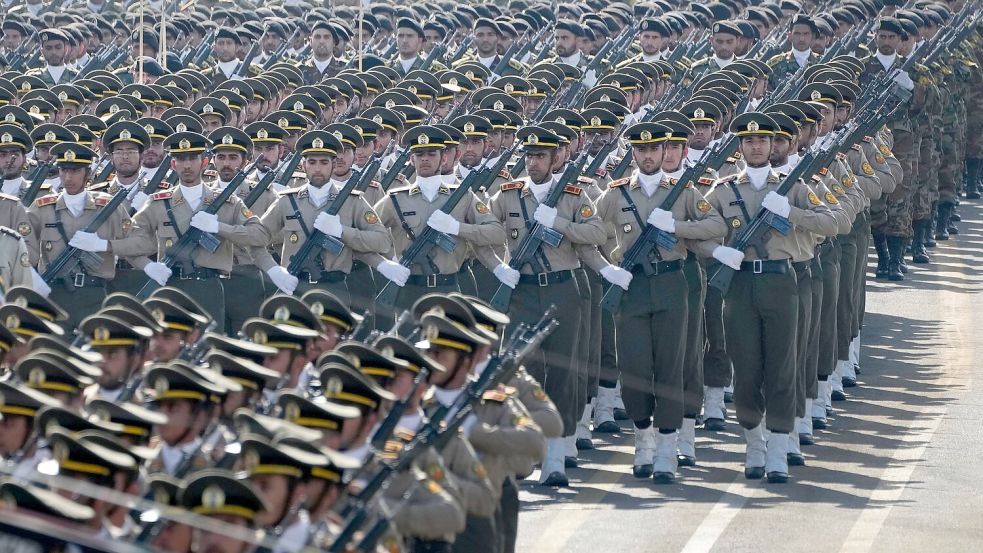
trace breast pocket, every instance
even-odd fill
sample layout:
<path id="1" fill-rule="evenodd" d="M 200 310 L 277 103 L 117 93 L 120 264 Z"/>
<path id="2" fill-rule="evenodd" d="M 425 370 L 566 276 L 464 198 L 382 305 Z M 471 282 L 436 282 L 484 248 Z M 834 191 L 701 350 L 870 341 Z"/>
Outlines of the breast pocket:
<path id="1" fill-rule="evenodd" d="M 55 226 L 46 226 L 41 230 L 40 237 L 40 244 L 42 251 L 49 255 L 53 252 L 58 252 L 65 248 L 65 244 L 61 234 Z"/>
<path id="2" fill-rule="evenodd" d="M 282 242 L 285 244 L 297 244 L 302 242 L 306 236 L 301 225 L 299 220 L 295 219 L 286 219 L 282 231 Z"/>
<path id="3" fill-rule="evenodd" d="M 725 222 L 731 231 L 738 231 L 742 229 L 746 223 L 744 219 L 743 213 L 739 206 L 731 205 L 725 205 L 722 209 L 722 214 L 725 220 Z"/>
<path id="4" fill-rule="evenodd" d="M 176 230 L 170 226 L 163 226 L 158 229 L 157 233 L 158 249 L 160 253 L 166 253 L 166 251 L 175 245 L 178 239 Z"/>
<path id="5" fill-rule="evenodd" d="M 633 211 L 620 211 L 615 219 L 616 230 L 619 235 L 632 236 L 641 230 L 638 222 Z"/>
<path id="6" fill-rule="evenodd" d="M 509 241 L 518 241 L 525 233 L 526 226 L 524 221 L 521 216 L 513 216 L 510 214 L 506 219 L 504 224 L 508 233 Z"/>

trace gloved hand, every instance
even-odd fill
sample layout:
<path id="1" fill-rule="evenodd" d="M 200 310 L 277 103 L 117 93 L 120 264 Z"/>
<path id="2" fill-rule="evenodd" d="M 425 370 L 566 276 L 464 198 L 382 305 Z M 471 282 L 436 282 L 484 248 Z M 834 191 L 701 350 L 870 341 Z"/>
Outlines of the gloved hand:
<path id="1" fill-rule="evenodd" d="M 668 233 L 675 233 L 675 221 L 672 213 L 668 211 L 659 208 L 655 208 L 649 215 L 647 219 L 647 223 L 659 229 Z"/>
<path id="2" fill-rule="evenodd" d="M 597 83 L 598 79 L 595 70 L 591 69 L 591 70 L 587 71 L 583 78 L 584 83 L 588 89 L 593 87 Z"/>
<path id="3" fill-rule="evenodd" d="M 519 281 L 520 276 L 520 272 L 503 263 L 498 265 L 493 271 L 494 276 L 503 284 L 513 289 L 515 288 Z"/>
<path id="4" fill-rule="evenodd" d="M 341 238 L 343 230 L 339 215 L 330 215 L 322 211 L 315 219 L 314 223 L 314 227 L 323 233 L 336 238 Z"/>
<path id="5" fill-rule="evenodd" d="M 600 270 L 600 274 L 605 280 L 626 290 L 628 290 L 630 283 L 633 278 L 632 273 L 620 267 L 613 265 L 607 265 Z"/>
<path id="6" fill-rule="evenodd" d="M 465 420 L 462 424 L 461 429 L 465 436 L 468 436 L 475 425 L 479 421 L 475 414 L 469 414 Z"/>
<path id="7" fill-rule="evenodd" d="M 171 269 L 164 264 L 159 262 L 151 262 L 146 265 L 144 269 L 145 274 L 160 285 L 165 286 L 172 273 Z"/>
<path id="8" fill-rule="evenodd" d="M 296 289 L 299 282 L 298 278 L 291 274 L 283 266 L 274 266 L 267 271 L 267 274 L 280 291 L 291 296 Z"/>
<path id="9" fill-rule="evenodd" d="M 84 251 L 91 252 L 105 252 L 108 248 L 108 241 L 97 236 L 97 234 L 83 231 L 77 231 L 69 241 L 69 246 L 75 247 Z"/>
<path id="10" fill-rule="evenodd" d="M 52 290 L 48 284 L 42 279 L 40 274 L 35 270 L 37 269 L 31 268 L 32 278 L 33 289 L 44 297 L 48 297 Z"/>
<path id="11" fill-rule="evenodd" d="M 428 226 L 442 233 L 450 235 L 458 235 L 460 228 L 460 222 L 450 215 L 439 210 L 431 214 L 427 222 Z"/>
<path id="12" fill-rule="evenodd" d="M 141 191 L 139 191 L 131 198 L 131 205 L 134 211 L 139 211 L 143 206 L 146 202 L 149 196 Z"/>
<path id="13" fill-rule="evenodd" d="M 712 253 L 713 258 L 735 270 L 740 270 L 740 265 L 744 258 L 744 253 L 736 249 L 725 246 L 717 246 Z"/>
<path id="14" fill-rule="evenodd" d="M 388 260 L 384 260 L 376 266 L 377 271 L 398 286 L 404 287 L 411 273 L 410 269 L 394 261 Z"/>
<path id="15" fill-rule="evenodd" d="M 533 217 L 535 221 L 549 228 L 553 228 L 557 214 L 557 210 L 544 204 L 540 204 L 535 211 Z"/>
<path id="16" fill-rule="evenodd" d="M 786 218 L 789 216 L 791 206 L 787 197 L 781 195 L 774 191 L 770 191 L 764 198 L 761 205 L 764 208 L 781 217 Z"/>
<path id="17" fill-rule="evenodd" d="M 912 91 L 914 88 L 914 83 L 907 72 L 902 71 L 898 73 L 893 77 L 893 81 L 899 85 L 902 88 L 908 91 Z"/>
<path id="18" fill-rule="evenodd" d="M 219 225 L 217 215 L 211 214 L 204 211 L 199 211 L 191 217 L 190 225 L 193 227 L 205 232 L 213 234 L 219 231 Z"/>

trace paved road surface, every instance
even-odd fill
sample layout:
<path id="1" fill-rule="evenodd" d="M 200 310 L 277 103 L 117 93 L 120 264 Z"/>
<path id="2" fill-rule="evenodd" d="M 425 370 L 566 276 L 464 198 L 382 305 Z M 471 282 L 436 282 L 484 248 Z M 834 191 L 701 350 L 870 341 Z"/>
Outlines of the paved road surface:
<path id="1" fill-rule="evenodd" d="M 928 269 L 913 266 L 904 284 L 869 283 L 859 385 L 845 402 L 835 403 L 831 429 L 817 433 L 817 445 L 803 447 L 808 467 L 792 467 L 790 484 L 772 485 L 743 479 L 743 438 L 735 422 L 723 435 L 697 431 L 698 468 L 681 469 L 681 477 L 673 486 L 657 486 L 630 476 L 633 438 L 628 424 L 621 435 L 595 435 L 596 450 L 582 456 L 581 468 L 569 471 L 572 487 L 552 492 L 526 480 L 521 489 L 519 552 L 735 552 L 806 551 L 818 553 L 883 551 L 892 552 L 983 551 L 983 362 L 983 297 L 983 222 L 983 208 L 963 204 L 961 234 L 932 251 L 933 264 Z"/>

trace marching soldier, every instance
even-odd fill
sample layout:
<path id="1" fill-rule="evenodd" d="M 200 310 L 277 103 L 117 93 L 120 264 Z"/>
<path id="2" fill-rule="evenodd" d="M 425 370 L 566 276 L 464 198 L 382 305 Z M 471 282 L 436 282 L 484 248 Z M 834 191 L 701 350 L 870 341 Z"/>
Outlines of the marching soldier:
<path id="1" fill-rule="evenodd" d="M 70 66 L 68 57 L 70 49 L 70 41 L 65 32 L 60 29 L 49 28 L 39 32 L 38 37 L 41 42 L 41 50 L 47 67 L 31 70 L 26 74 L 37 77 L 47 85 L 52 86 L 73 81 L 77 76 L 77 71 Z"/>
<path id="2" fill-rule="evenodd" d="M 8 289 L 14 286 L 29 286 L 33 284 L 32 266 L 25 239 L 18 233 L 7 227 L 0 226 L 0 302 Z"/>

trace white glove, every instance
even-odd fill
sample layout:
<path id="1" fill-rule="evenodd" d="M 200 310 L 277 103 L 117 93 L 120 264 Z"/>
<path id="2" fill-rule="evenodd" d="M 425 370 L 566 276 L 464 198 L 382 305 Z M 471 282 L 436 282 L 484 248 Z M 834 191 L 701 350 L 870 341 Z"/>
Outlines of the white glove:
<path id="1" fill-rule="evenodd" d="M 165 286 L 172 273 L 171 269 L 162 263 L 156 262 L 151 262 L 146 265 L 144 269 L 145 274 L 160 285 Z"/>
<path id="2" fill-rule="evenodd" d="M 384 260 L 376 266 L 377 271 L 398 286 L 404 287 L 411 273 L 410 269 L 394 261 L 388 260 Z"/>
<path id="3" fill-rule="evenodd" d="M 140 191 L 135 194 L 131 200 L 131 205 L 134 211 L 139 211 L 147 200 L 149 196 L 141 191 Z"/>
<path id="4" fill-rule="evenodd" d="M 77 231 L 69 241 L 69 246 L 75 247 L 84 251 L 91 252 L 105 252 L 108 248 L 108 241 L 97 236 L 97 234 L 83 231 Z"/>
<path id="5" fill-rule="evenodd" d="M 633 276 L 630 272 L 620 267 L 613 265 L 607 265 L 600 270 L 600 274 L 605 280 L 626 290 L 628 289 Z"/>
<path id="6" fill-rule="evenodd" d="M 557 214 L 557 210 L 544 204 L 540 204 L 536 209 L 534 213 L 534 220 L 543 225 L 549 228 L 553 228 Z"/>
<path id="7" fill-rule="evenodd" d="M 655 208 L 648 216 L 647 223 L 659 229 L 668 233 L 675 233 L 675 221 L 672 213 L 668 211 L 659 208 Z"/>
<path id="8" fill-rule="evenodd" d="M 587 71 L 583 78 L 584 83 L 588 89 L 593 87 L 597 83 L 598 79 L 595 70 L 591 69 L 591 70 Z"/>
<path id="9" fill-rule="evenodd" d="M 217 216 L 203 211 L 199 211 L 192 216 L 190 223 L 190 225 L 204 232 L 215 234 L 219 229 L 219 224 Z"/>
<path id="10" fill-rule="evenodd" d="M 469 414 L 465 420 L 462 424 L 461 429 L 465 436 L 469 436 L 469 435 L 475 424 L 479 422 L 477 417 L 473 414 Z"/>
<path id="11" fill-rule="evenodd" d="M 897 73 L 893 78 L 893 81 L 899 85 L 902 88 L 908 91 L 912 91 L 914 88 L 914 83 L 910 77 L 907 72 L 902 71 Z"/>
<path id="12" fill-rule="evenodd" d="M 786 218 L 789 216 L 791 207 L 788 198 L 779 194 L 774 191 L 770 191 L 764 198 L 761 205 L 764 208 L 781 217 Z"/>
<path id="13" fill-rule="evenodd" d="M 42 279 L 40 274 L 33 268 L 31 269 L 33 285 L 34 290 L 40 294 L 44 297 L 48 297 L 52 290 L 48 284 Z"/>
<path id="14" fill-rule="evenodd" d="M 340 238 L 342 236 L 343 228 L 339 216 L 335 215 L 330 215 L 322 211 L 316 218 L 314 222 L 314 227 L 323 233 L 336 238 Z"/>
<path id="15" fill-rule="evenodd" d="M 498 265 L 493 271 L 493 273 L 498 279 L 502 283 L 510 288 L 514 289 L 518 283 L 520 278 L 520 272 L 503 263 Z"/>
<path id="16" fill-rule="evenodd" d="M 290 274 L 283 266 L 274 266 L 267 271 L 267 274 L 280 291 L 291 296 L 296 289 L 299 282 L 298 278 Z"/>
<path id="17" fill-rule="evenodd" d="M 438 210 L 431 214 L 427 222 L 428 226 L 442 233 L 450 235 L 458 235 L 460 228 L 460 222 L 450 215 L 440 210 Z"/>
<path id="18" fill-rule="evenodd" d="M 712 257 L 735 270 L 740 270 L 740 265 L 744 258 L 744 253 L 736 249 L 725 246 L 718 246 L 712 251 Z"/>

